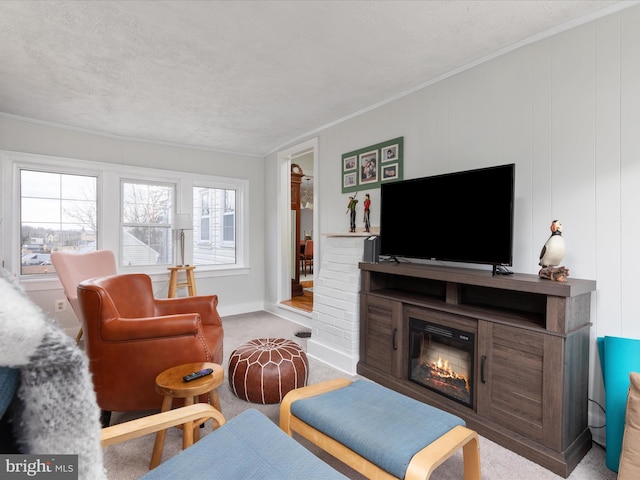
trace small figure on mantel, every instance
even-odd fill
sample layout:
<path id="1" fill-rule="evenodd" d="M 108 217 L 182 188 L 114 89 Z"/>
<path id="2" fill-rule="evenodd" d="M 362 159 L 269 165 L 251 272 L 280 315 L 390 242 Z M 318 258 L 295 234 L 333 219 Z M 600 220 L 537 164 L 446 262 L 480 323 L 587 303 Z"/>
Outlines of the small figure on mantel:
<path id="1" fill-rule="evenodd" d="M 365 194 L 364 207 L 364 217 L 363 222 L 364 220 L 365 230 L 366 232 L 370 232 L 370 207 L 371 203 L 370 196 L 367 192 L 367 194 Z"/>
<path id="2" fill-rule="evenodd" d="M 356 198 L 357 192 L 354 196 L 350 196 L 348 206 L 347 211 L 350 215 L 350 232 L 356 232 L 356 208 L 358 201 Z"/>
<path id="3" fill-rule="evenodd" d="M 563 266 L 558 266 L 562 261 L 566 252 L 566 246 L 565 241 L 562 235 L 562 223 L 558 220 L 554 220 L 550 226 L 551 235 L 541 250 L 539 265 L 543 267 L 539 272 L 539 277 L 564 282 L 569 275 L 569 270 Z"/>

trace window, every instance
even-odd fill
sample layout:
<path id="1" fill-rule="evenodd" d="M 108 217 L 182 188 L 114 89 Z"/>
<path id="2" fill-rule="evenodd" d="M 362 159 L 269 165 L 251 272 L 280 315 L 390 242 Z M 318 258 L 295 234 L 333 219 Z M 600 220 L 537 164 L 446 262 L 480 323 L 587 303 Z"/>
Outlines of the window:
<path id="1" fill-rule="evenodd" d="M 171 227 L 176 212 L 187 212 L 193 215 L 193 230 L 186 231 L 185 262 L 198 266 L 197 276 L 206 277 L 246 274 L 249 261 L 249 215 L 245 209 L 248 204 L 249 180 L 176 171 L 6 151 L 0 150 L 0 235 L 0 261 L 10 272 L 39 281 L 33 284 L 45 285 L 40 281 L 42 276 L 57 277 L 54 268 L 50 263 L 50 252 L 57 250 L 91 251 L 98 248 L 111 249 L 118 260 L 119 272 L 135 271 L 157 275 L 166 274 L 166 267 L 176 263 L 178 235 Z"/>
<path id="2" fill-rule="evenodd" d="M 47 273 L 55 271 L 50 261 L 51 252 L 59 250 L 89 251 L 96 249 L 98 232 L 97 225 L 97 177 L 90 176 L 20 169 L 20 230 L 21 274 L 28 275 Z"/>
<path id="3" fill-rule="evenodd" d="M 231 265 L 237 263 L 236 250 L 236 190 L 232 189 L 195 186 L 193 190 L 194 220 L 197 230 L 194 234 L 193 256 L 195 265 Z"/>
<path id="4" fill-rule="evenodd" d="M 175 189 L 173 185 L 126 180 L 122 182 L 122 231 L 121 242 L 122 262 L 124 266 L 167 264 L 172 263 L 172 242 L 171 219 L 174 203 Z"/>

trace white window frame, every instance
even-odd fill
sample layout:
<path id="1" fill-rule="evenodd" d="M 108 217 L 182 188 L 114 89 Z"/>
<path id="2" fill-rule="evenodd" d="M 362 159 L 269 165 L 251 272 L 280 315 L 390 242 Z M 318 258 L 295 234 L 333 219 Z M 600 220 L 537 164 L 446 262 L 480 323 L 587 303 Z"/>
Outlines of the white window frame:
<path id="1" fill-rule="evenodd" d="M 248 265 L 249 261 L 248 234 L 249 228 L 248 205 L 249 205 L 248 190 L 249 180 L 244 180 L 225 178 L 221 177 L 213 180 L 204 176 L 193 176 L 191 185 L 188 193 L 191 197 L 190 205 L 192 206 L 190 210 L 185 209 L 183 213 L 189 213 L 194 214 L 193 210 L 193 188 L 197 187 L 215 189 L 232 190 L 236 190 L 235 208 L 236 236 L 235 240 L 236 250 L 236 265 Z M 216 269 L 225 268 L 231 265 L 205 265 L 197 268 Z M 193 242 L 189 242 L 185 247 L 185 257 L 187 257 L 187 246 L 190 254 L 189 258 L 193 258 Z M 211 220 L 211 213 L 209 217 Z"/>
<path id="2" fill-rule="evenodd" d="M 99 222 L 100 209 L 99 194 L 99 190 L 101 182 L 99 175 L 92 173 L 75 171 L 71 173 L 69 170 L 58 167 L 45 166 L 34 168 L 25 164 L 15 164 L 15 170 L 17 189 L 17 194 L 13 201 L 17 204 L 18 225 L 18 229 L 22 234 L 22 213 L 21 211 L 24 199 L 22 187 L 22 172 L 28 171 L 42 173 L 49 175 L 63 175 L 88 177 L 96 179 L 96 194 L 95 198 L 96 206 L 96 228 L 99 232 L 100 227 Z M 41 276 L 47 277 L 48 275 L 44 274 L 30 273 L 25 274 L 21 273 L 21 277 L 30 278 Z M 96 249 L 101 248 L 96 236 Z M 22 245 L 20 241 L 17 248 L 21 249 Z M 63 198 L 59 198 L 58 201 L 63 201 Z M 19 267 L 21 272 L 23 268 Z"/>
<path id="3" fill-rule="evenodd" d="M 142 272 L 152 275 L 167 274 L 167 265 L 129 267 L 121 265 L 121 192 L 120 183 L 123 179 L 176 184 L 176 194 L 173 214 L 193 212 L 193 185 L 236 189 L 236 263 L 232 265 L 205 265 L 197 267 L 196 276 L 206 277 L 248 274 L 250 266 L 249 249 L 249 180 L 132 166 L 0 150 L 0 184 L 2 188 L 2 210 L 0 214 L 0 265 L 20 278 L 21 282 L 58 280 L 55 275 L 20 275 L 20 253 L 19 236 L 15 232 L 20 232 L 20 182 L 20 169 L 97 176 L 98 233 L 97 242 L 99 248 L 113 250 L 118 260 L 119 273 Z M 185 258 L 191 259 L 193 254 L 192 241 L 185 243 Z M 174 259 L 178 259 L 177 243 L 174 238 Z"/>
<path id="4" fill-rule="evenodd" d="M 119 232 L 120 238 L 119 242 L 120 260 L 119 265 L 123 265 L 124 233 L 125 222 L 123 221 L 124 193 L 124 183 L 140 185 L 149 185 L 172 188 L 172 207 L 168 221 L 170 238 L 168 247 L 171 249 L 171 258 L 169 263 L 162 263 L 156 264 L 165 268 L 176 264 L 177 258 L 174 232 L 171 231 L 171 220 L 176 213 L 178 182 L 165 179 L 161 180 L 136 177 L 134 178 L 129 175 L 124 175 L 119 178 L 119 202 L 120 208 L 119 214 L 120 228 Z M 132 265 L 132 267 L 138 267 L 151 268 L 156 267 L 155 263 L 145 265 Z"/>

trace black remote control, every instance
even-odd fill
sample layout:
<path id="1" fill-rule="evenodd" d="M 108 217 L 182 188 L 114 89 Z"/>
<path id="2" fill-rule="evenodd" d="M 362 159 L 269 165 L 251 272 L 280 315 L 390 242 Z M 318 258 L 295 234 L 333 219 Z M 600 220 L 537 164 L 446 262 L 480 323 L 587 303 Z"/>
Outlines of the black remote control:
<path id="1" fill-rule="evenodd" d="M 196 372 L 194 372 L 184 376 L 183 379 L 184 382 L 189 382 L 198 378 L 200 378 L 209 375 L 213 373 L 213 369 L 209 368 Z"/>

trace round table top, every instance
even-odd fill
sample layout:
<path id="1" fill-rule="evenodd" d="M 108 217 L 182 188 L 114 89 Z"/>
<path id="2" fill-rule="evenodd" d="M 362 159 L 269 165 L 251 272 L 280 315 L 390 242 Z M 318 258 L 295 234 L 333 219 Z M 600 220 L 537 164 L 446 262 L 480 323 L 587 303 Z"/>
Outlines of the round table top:
<path id="1" fill-rule="evenodd" d="M 156 378 L 156 390 L 159 394 L 179 398 L 195 397 L 209 392 L 217 388 L 222 384 L 224 377 L 224 371 L 222 366 L 218 364 L 207 362 L 195 362 L 170 368 L 160 373 Z M 214 373 L 189 382 L 184 382 L 183 377 L 190 373 L 202 370 L 210 367 Z"/>

